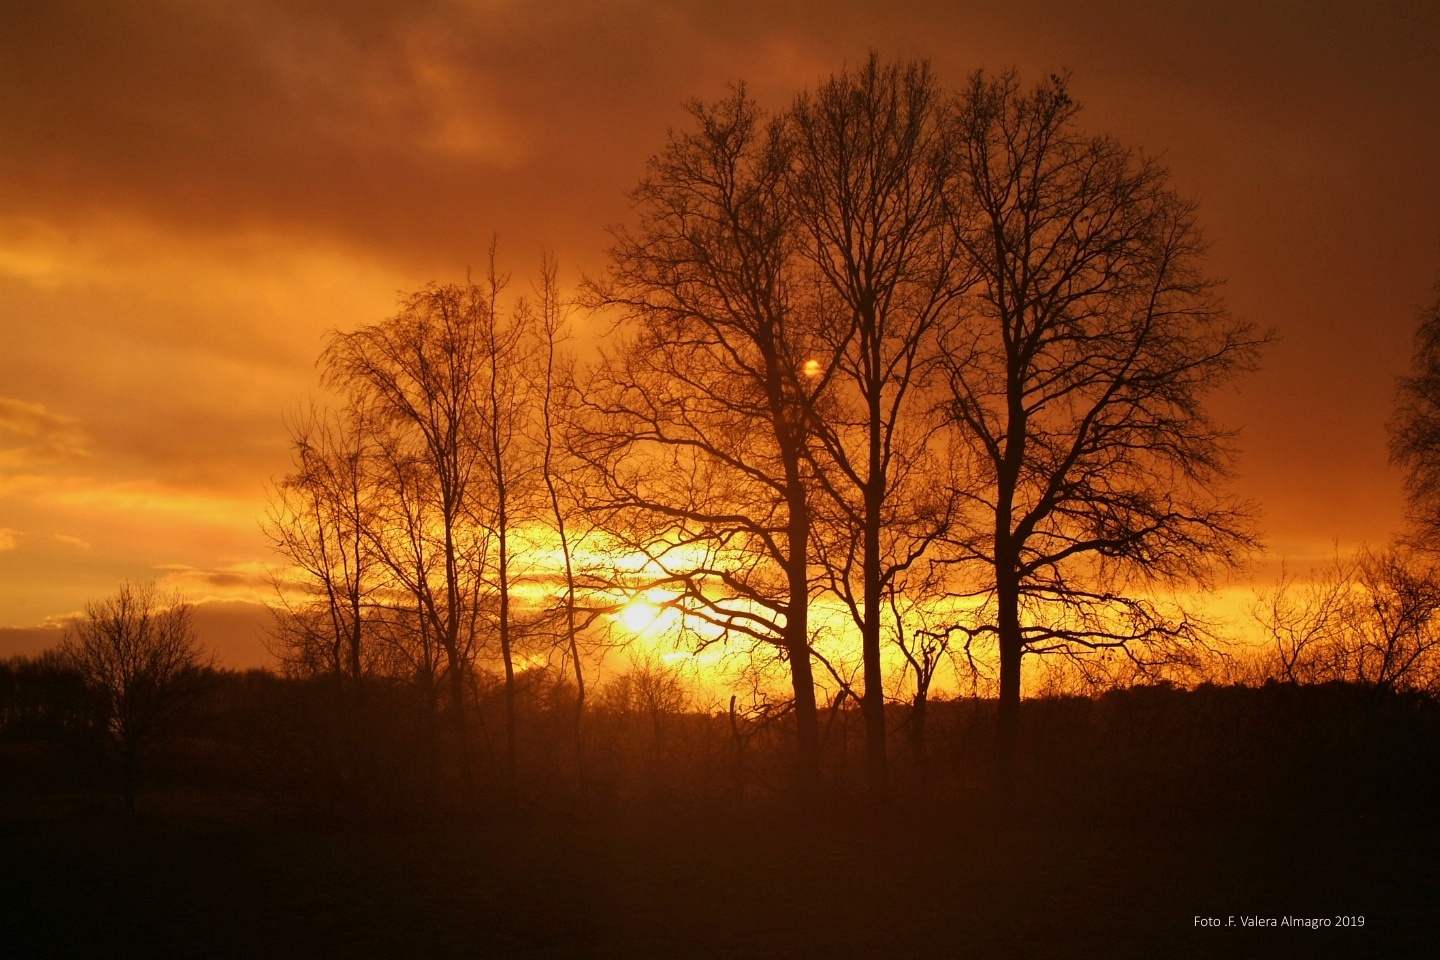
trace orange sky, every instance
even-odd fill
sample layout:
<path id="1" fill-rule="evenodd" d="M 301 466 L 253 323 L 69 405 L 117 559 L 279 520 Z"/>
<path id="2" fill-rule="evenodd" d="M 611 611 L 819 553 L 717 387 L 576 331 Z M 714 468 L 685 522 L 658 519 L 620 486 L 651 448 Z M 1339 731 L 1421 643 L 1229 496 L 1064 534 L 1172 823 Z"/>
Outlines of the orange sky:
<path id="1" fill-rule="evenodd" d="M 1270 555 L 1300 561 L 1388 536 L 1400 526 L 1399 477 L 1387 468 L 1383 427 L 1417 313 L 1440 275 L 1440 6 L 1427 2 L 974 2 L 524 3 L 507 0 L 279 3 L 256 0 L 122 4 L 13 0 L 0 9 L 0 657 L 53 639 L 28 629 L 71 613 L 125 579 L 158 577 L 203 598 L 252 596 L 268 557 L 259 528 L 267 481 L 286 470 L 284 418 L 314 390 L 314 360 L 326 330 L 376 321 L 391 312 L 396 293 L 482 265 L 492 230 L 518 279 L 549 245 L 572 274 L 601 267 L 606 225 L 627 217 L 626 193 L 690 97 L 716 99 L 738 77 L 771 106 L 874 48 L 886 56 L 926 56 L 952 85 L 976 68 L 1018 67 L 1027 78 L 1069 67 L 1089 127 L 1164 155 L 1180 190 L 1196 195 L 1232 309 L 1281 335 L 1256 375 L 1216 404 L 1242 433 L 1242 492 L 1263 504 Z M 230 663 L 261 658 L 252 627 L 230 627 Z M 244 621 L 232 607 L 214 607 L 214 622 Z"/>

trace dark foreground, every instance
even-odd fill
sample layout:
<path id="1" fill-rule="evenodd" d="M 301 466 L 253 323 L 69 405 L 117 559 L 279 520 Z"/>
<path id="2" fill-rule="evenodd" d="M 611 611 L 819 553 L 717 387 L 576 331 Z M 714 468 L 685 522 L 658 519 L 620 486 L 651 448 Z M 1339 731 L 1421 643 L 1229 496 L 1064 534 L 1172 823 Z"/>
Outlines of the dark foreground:
<path id="1" fill-rule="evenodd" d="M 492 794 L 468 807 L 420 802 L 403 722 L 373 726 L 378 777 L 368 794 L 338 776 L 348 741 L 329 733 L 312 687 L 233 677 L 230 693 L 141 787 L 135 818 L 120 815 L 113 783 L 85 731 L 12 706 L 9 734 L 0 737 L 0 960 L 52 957 L 363 958 L 596 957 L 638 960 L 889 957 L 1436 957 L 1440 943 L 1440 701 L 1355 687 L 1139 688 L 1088 698 L 1027 700 L 1016 793 L 1002 806 L 986 774 L 993 704 L 957 701 L 932 706 L 929 765 L 909 760 L 903 736 L 894 742 L 894 799 L 883 809 L 866 803 L 849 710 L 829 716 L 824 796 L 786 801 L 784 724 L 747 730 L 732 717 L 611 710 L 591 718 L 586 789 L 566 787 L 563 735 L 524 743 L 520 803 L 502 804 Z M 1330 927 L 1279 926 L 1291 916 Z M 238 696 L 256 686 L 270 699 Z"/>
<path id="2" fill-rule="evenodd" d="M 804 836 L 792 836 L 780 810 L 720 814 L 675 808 L 514 816 L 512 827 L 334 830 L 201 809 L 200 797 L 148 797 L 152 812 L 133 821 L 92 810 L 13 813 L 0 834 L 0 955 L 7 957 L 611 957 L 616 958 L 1434 956 L 1440 927 L 1437 825 L 1370 815 L 1247 815 L 1242 809 L 1168 823 L 1161 810 L 1086 823 L 1055 819 L 1022 826 L 976 815 L 838 812 L 808 818 Z M 1243 917 L 1364 918 L 1360 929 L 1247 928 Z M 1196 927 L 1196 917 L 1217 917 L 1220 928 Z"/>

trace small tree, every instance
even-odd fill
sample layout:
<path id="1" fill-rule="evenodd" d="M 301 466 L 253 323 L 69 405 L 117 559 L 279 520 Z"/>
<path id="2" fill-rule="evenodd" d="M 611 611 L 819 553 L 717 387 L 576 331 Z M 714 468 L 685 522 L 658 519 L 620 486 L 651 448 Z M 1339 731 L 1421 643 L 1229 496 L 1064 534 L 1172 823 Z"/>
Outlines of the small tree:
<path id="1" fill-rule="evenodd" d="M 84 616 L 73 625 L 61 647 L 64 659 L 78 672 L 95 697 L 95 706 L 109 745 L 120 767 L 125 811 L 133 814 L 135 784 L 145 758 L 157 744 L 170 735 L 199 691 L 202 671 L 211 664 L 201 648 L 193 623 L 190 605 L 177 597 L 162 597 L 152 584 L 137 585 L 126 582 L 114 596 L 87 604 Z"/>
<path id="2" fill-rule="evenodd" d="M 1350 682 L 1381 690 L 1436 692 L 1440 687 L 1440 570 L 1410 548 L 1394 546 L 1382 551 L 1361 550 L 1351 559 L 1336 558 L 1334 562 L 1302 579 L 1284 575 L 1274 589 L 1260 595 L 1254 612 L 1272 646 L 1264 673 L 1292 683 Z"/>

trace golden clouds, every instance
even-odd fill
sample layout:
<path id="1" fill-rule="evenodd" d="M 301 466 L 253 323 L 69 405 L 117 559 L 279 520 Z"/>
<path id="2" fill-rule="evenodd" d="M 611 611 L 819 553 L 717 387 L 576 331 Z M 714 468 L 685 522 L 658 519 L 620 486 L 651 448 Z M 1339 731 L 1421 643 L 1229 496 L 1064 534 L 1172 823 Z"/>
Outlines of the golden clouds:
<path id="1" fill-rule="evenodd" d="M 164 590 L 177 592 L 197 602 L 228 602 L 232 601 L 254 603 L 272 598 L 274 593 L 274 581 L 267 565 L 261 562 L 249 561 L 221 565 L 214 568 L 204 569 L 182 564 L 160 564 L 155 567 L 158 585 Z"/>
<path id="2" fill-rule="evenodd" d="M 52 412 L 44 406 L 0 396 L 0 482 L 5 474 L 26 469 L 33 469 L 87 459 L 90 455 L 88 448 L 90 437 L 74 418 Z"/>

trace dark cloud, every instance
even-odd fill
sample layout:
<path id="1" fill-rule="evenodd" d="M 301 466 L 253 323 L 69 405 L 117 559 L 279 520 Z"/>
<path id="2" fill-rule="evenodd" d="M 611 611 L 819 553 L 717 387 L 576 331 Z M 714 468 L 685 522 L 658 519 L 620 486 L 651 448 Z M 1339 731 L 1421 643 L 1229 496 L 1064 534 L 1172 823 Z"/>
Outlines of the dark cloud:
<path id="1" fill-rule="evenodd" d="M 614 203 L 684 96 L 674 85 L 685 64 L 729 59 L 703 23 L 659 5 L 560 4 L 538 12 L 523 4 L 414 3 L 309 5 L 255 3 L 119 6 L 67 3 L 7 7 L 0 28 L 0 62 L 3 203 L 14 213 L 83 218 L 99 209 L 120 210 L 192 230 L 284 227 L 384 249 L 400 258 L 476 256 L 496 226 L 534 246 L 544 229 L 563 233 L 577 216 L 591 220 Z"/>
<path id="2" fill-rule="evenodd" d="M 1191 99 L 1240 126 L 1228 136 L 1230 151 L 1264 155 L 1272 144 L 1236 142 L 1260 124 L 1279 136 L 1321 119 L 1364 124 L 1346 136 L 1434 137 L 1435 109 L 1407 90 L 1440 67 L 1432 43 L 1440 18 L 1432 5 L 1182 4 L 721 3 L 461 2 L 282 3 L 253 2 L 108 5 L 75 2 L 11 3 L 0 12 L 0 200 L 12 213 L 83 218 L 97 207 L 119 209 L 195 231 L 262 227 L 318 233 L 384 250 L 408 262 L 461 264 L 480 255 L 494 227 L 527 253 L 539 242 L 581 247 L 624 210 L 620 199 L 689 96 L 715 97 L 728 80 L 744 78 L 776 104 L 867 49 L 934 56 L 953 81 L 976 67 L 1079 68 L 1081 90 L 1111 87 L 1098 110 L 1106 120 L 1125 115 L 1128 99 L 1161 96 L 1183 111 Z M 1297 172 L 1316 157 L 1280 158 Z"/>
<path id="3" fill-rule="evenodd" d="M 195 604 L 193 611 L 193 621 L 200 640 L 205 649 L 214 655 L 218 666 L 238 670 L 273 666 L 275 661 L 269 653 L 267 645 L 272 634 L 275 618 L 263 604 L 241 601 L 208 601 Z"/>
<path id="4" fill-rule="evenodd" d="M 192 613 L 194 626 L 202 647 L 215 658 L 216 666 L 239 670 L 271 666 L 275 663 L 266 646 L 273 624 L 273 616 L 264 605 L 239 601 L 211 601 L 195 604 Z M 60 645 L 65 635 L 65 624 L 57 623 L 36 627 L 0 627 L 0 659 L 13 656 L 35 657 Z"/>

